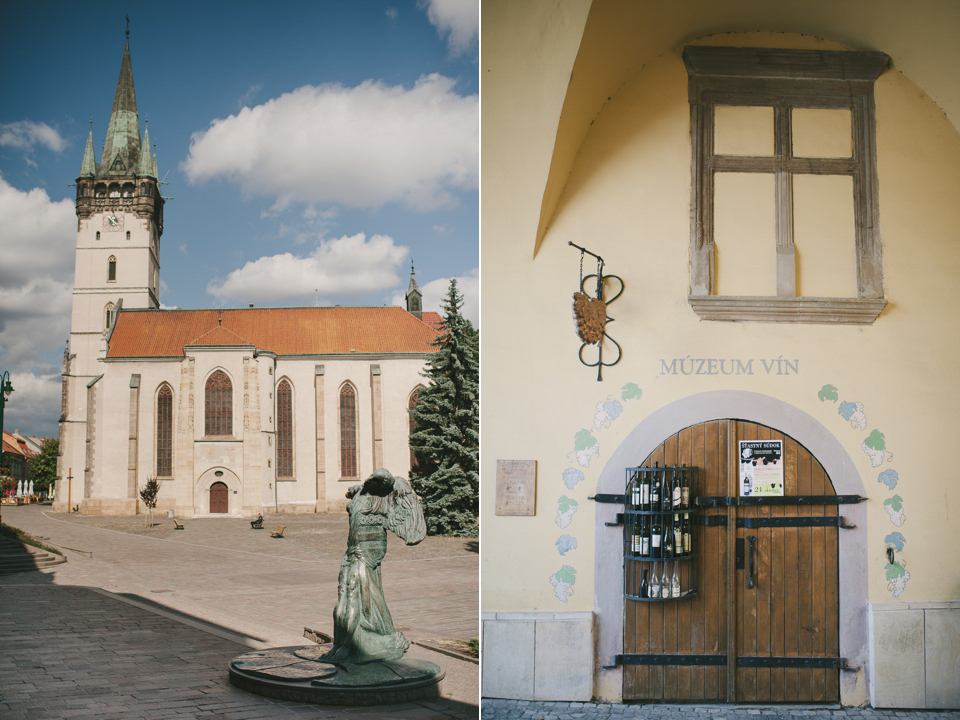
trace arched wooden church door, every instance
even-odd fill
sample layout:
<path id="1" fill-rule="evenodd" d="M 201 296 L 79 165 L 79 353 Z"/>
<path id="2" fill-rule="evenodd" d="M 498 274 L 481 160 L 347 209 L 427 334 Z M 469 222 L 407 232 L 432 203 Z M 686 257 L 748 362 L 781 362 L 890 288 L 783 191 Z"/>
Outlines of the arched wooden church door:
<path id="1" fill-rule="evenodd" d="M 768 427 L 736 420 L 719 420 L 692 426 L 670 437 L 644 460 L 643 467 L 683 465 L 698 468 L 700 503 L 695 514 L 694 558 L 687 562 L 696 563 L 695 594 L 662 601 L 629 599 L 638 589 L 625 587 L 624 647 L 618 663 L 623 665 L 623 695 L 624 701 L 839 702 L 839 688 L 838 575 L 838 533 L 842 524 L 834 488 L 819 462 L 793 439 Z M 777 439 L 782 442 L 783 497 L 753 498 L 748 505 L 739 496 L 739 442 Z M 631 547 L 627 542 L 625 564 L 629 571 Z M 659 567 L 655 561 L 644 566 Z"/>
<path id="2" fill-rule="evenodd" d="M 212 484 L 210 488 L 210 513 L 228 513 L 228 488 L 226 484 L 218 481 Z"/>

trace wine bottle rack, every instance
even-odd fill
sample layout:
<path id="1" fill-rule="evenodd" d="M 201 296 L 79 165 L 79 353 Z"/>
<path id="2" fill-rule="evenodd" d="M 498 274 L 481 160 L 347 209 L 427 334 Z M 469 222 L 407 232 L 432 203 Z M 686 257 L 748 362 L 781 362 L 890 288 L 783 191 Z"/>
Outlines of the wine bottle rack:
<path id="1" fill-rule="evenodd" d="M 624 597 L 631 600 L 646 602 L 664 602 L 695 597 L 698 588 L 697 529 L 699 475 L 698 468 L 682 466 L 655 467 L 627 467 L 623 517 L 624 545 Z M 668 587 L 666 593 L 663 588 L 664 580 Z"/>

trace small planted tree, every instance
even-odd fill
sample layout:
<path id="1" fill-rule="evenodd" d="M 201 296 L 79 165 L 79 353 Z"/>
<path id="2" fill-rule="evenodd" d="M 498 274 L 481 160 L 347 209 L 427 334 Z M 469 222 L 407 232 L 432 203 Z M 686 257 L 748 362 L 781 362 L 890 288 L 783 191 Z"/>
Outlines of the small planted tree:
<path id="1" fill-rule="evenodd" d="M 56 438 L 43 439 L 39 453 L 30 459 L 30 478 L 35 481 L 35 491 L 39 494 L 47 493 L 49 489 L 55 485 L 57 469 L 57 461 L 59 453 L 59 444 Z"/>
<path id="2" fill-rule="evenodd" d="M 160 487 L 159 483 L 154 476 L 149 476 L 144 487 L 140 489 L 139 496 L 144 503 L 148 511 L 144 526 L 152 527 L 153 523 L 153 511 L 157 504 Z"/>

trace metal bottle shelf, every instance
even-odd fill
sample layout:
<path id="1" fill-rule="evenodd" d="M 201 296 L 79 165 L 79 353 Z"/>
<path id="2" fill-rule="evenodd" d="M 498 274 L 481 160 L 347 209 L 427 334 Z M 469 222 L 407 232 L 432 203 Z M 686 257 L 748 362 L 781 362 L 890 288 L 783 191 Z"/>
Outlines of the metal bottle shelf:
<path id="1" fill-rule="evenodd" d="M 644 602 L 663 602 L 692 598 L 698 593 L 697 527 L 699 476 L 698 468 L 679 466 L 660 467 L 627 467 L 622 521 L 624 537 L 624 598 Z M 650 501 L 641 490 L 648 480 L 652 488 L 658 480 L 661 489 L 655 507 L 646 508 L 644 500 Z M 661 532 L 660 547 L 651 547 L 655 541 L 653 530 L 658 525 Z M 648 588 L 646 596 L 641 595 L 640 590 L 645 570 L 647 575 Z M 665 597 L 662 588 L 664 578 L 670 588 Z M 683 538 L 685 531 L 690 536 L 685 547 Z M 654 587 L 658 588 L 656 596 L 649 596 Z M 676 540 L 680 539 L 680 553 L 676 549 Z M 679 523 L 680 531 L 675 530 Z"/>

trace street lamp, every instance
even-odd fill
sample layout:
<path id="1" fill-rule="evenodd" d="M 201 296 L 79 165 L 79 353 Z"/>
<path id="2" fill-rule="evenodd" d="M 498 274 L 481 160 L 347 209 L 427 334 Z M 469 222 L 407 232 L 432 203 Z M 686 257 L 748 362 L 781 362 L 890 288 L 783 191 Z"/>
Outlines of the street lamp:
<path id="1" fill-rule="evenodd" d="M 0 378 L 0 458 L 2 458 L 2 443 L 3 421 L 4 409 L 6 402 L 13 391 L 13 387 L 10 381 L 10 375 L 9 371 L 5 371 Z M 0 522 L 2 522 L 2 516 L 0 516 Z"/>

